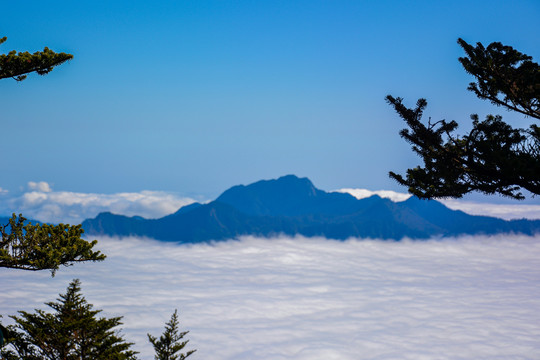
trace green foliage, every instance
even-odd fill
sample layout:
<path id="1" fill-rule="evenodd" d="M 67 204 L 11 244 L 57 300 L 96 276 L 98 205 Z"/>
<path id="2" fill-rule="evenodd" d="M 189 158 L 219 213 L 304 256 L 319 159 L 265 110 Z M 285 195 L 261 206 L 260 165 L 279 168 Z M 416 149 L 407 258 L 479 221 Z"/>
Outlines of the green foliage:
<path id="1" fill-rule="evenodd" d="M 34 72 L 40 75 L 44 75 L 52 71 L 54 67 L 59 65 L 73 58 L 73 55 L 65 53 L 56 53 L 48 48 L 46 46 L 43 51 L 39 51 L 32 54 L 28 52 L 16 52 L 15 50 L 11 51 L 7 54 L 0 54 L 0 79 L 7 78 L 12 78 L 18 81 L 24 80 L 27 76 L 26 74 Z M 4 43 L 8 37 L 0 38 L 0 44 Z"/>
<path id="2" fill-rule="evenodd" d="M 154 358 L 156 360 L 183 360 L 192 354 L 197 350 L 192 350 L 185 353 L 176 354 L 184 348 L 189 341 L 188 340 L 180 342 L 188 332 L 179 332 L 179 323 L 176 309 L 169 322 L 167 322 L 163 333 L 159 339 L 147 333 L 149 341 L 152 343 L 156 354 Z"/>
<path id="3" fill-rule="evenodd" d="M 105 259 L 105 255 L 91 249 L 97 244 L 96 240 L 89 242 L 80 238 L 84 231 L 80 225 L 72 226 L 64 224 L 54 225 L 24 223 L 26 219 L 21 214 L 17 217 L 14 213 L 8 225 L 0 226 L 2 237 L 0 244 L 0 267 L 29 270 L 34 271 L 48 269 L 54 274 L 60 265 L 69 266 L 76 262 L 89 261 L 101 261 Z"/>
<path id="4" fill-rule="evenodd" d="M 136 360 L 136 352 L 129 349 L 133 344 L 125 341 L 114 328 L 120 325 L 122 317 L 104 318 L 96 318 L 102 310 L 95 310 L 80 293 L 80 282 L 76 279 L 71 282 L 65 294 L 61 294 L 57 301 L 45 304 L 55 311 L 51 313 L 35 308 L 35 313 L 19 311 L 20 316 L 11 316 L 17 324 L 5 327 L 0 324 L 0 354 L 2 360 Z M 51 270 L 53 276 L 60 265 L 69 266 L 76 262 L 105 260 L 105 256 L 98 251 L 91 251 L 98 241 L 85 241 L 81 237 L 84 231 L 81 226 L 37 224 L 25 224 L 26 218 L 14 214 L 7 225 L 0 225 L 2 237 L 0 244 L 0 267 L 35 271 L 47 269 Z M 12 51 L 7 54 L 0 54 L 0 79 L 11 78 L 22 82 L 32 72 L 42 75 L 49 73 L 54 67 L 72 59 L 74 55 L 63 53 L 56 53 L 46 47 L 43 51 L 33 53 Z M 177 354 L 189 341 L 179 342 L 188 332 L 178 332 L 178 318 L 176 310 L 159 340 L 147 334 L 160 359 L 182 360 L 196 351 L 189 351 L 185 354 Z M 0 43 L 4 43 L 8 38 L 2 37 Z"/>
<path id="5" fill-rule="evenodd" d="M 432 123 L 430 118 L 426 126 L 421 119 L 427 104 L 425 99 L 418 100 L 415 108 L 407 108 L 399 97 L 395 98 L 389 95 L 385 98 L 410 128 L 401 130 L 400 135 L 412 145 L 412 149 L 422 158 L 424 166 L 407 170 L 406 177 L 390 171 L 389 176 L 408 188 L 409 192 L 421 198 L 446 197 L 458 198 L 469 192 L 477 191 L 489 194 L 499 194 L 517 199 L 523 199 L 522 188 L 534 194 L 540 194 L 540 128 L 532 123 L 528 129 L 514 128 L 503 121 L 501 116 L 487 115 L 484 121 L 479 121 L 478 114 L 471 115 L 472 129 L 468 134 L 461 136 L 454 134 L 459 124 L 455 121 L 442 120 Z M 540 94 L 540 66 L 532 61 L 532 58 L 500 43 L 492 43 L 486 48 L 479 42 L 475 48 L 459 38 L 458 42 L 464 49 L 468 56 L 459 59 L 466 71 L 473 75 L 477 81 L 469 84 L 468 89 L 473 92 L 480 98 L 540 120 L 539 104 Z"/>
<path id="6" fill-rule="evenodd" d="M 0 244 L 0 267 L 38 271 L 37 270 L 50 269 L 53 276 L 60 265 L 68 266 L 76 262 L 87 261 L 100 261 L 106 257 L 98 251 L 91 251 L 97 241 L 88 242 L 80 238 L 83 232 L 81 225 L 73 226 L 61 224 L 60 225 L 32 224 L 24 225 L 25 218 L 21 215 L 17 218 L 14 213 L 8 225 L 0 225 L 0 230 L 2 237 Z M 28 52 L 18 52 L 12 51 L 7 54 L 0 55 L 0 79 L 11 77 L 18 81 L 24 80 L 28 73 L 35 72 L 41 75 L 47 74 L 55 67 L 74 57 L 70 54 L 62 53 L 56 53 L 45 47 L 43 51 L 32 54 Z M 0 39 L 0 45 L 8 39 L 4 37 Z"/>
<path id="7" fill-rule="evenodd" d="M 46 303 L 54 312 L 46 312 L 37 308 L 34 313 L 19 311 L 20 316 L 12 316 L 16 324 L 8 327 L 8 338 L 9 346 L 4 347 L 1 353 L 4 359 L 24 359 L 35 360 L 39 359 L 58 360 L 120 360 L 135 359 L 136 352 L 130 350 L 132 343 L 125 342 L 123 338 L 113 329 L 121 324 L 121 317 L 105 318 L 96 317 L 102 310 L 93 310 L 93 306 L 87 302 L 80 292 L 80 282 L 76 279 L 70 283 L 65 294 L 61 294 L 57 301 Z"/>
<path id="8" fill-rule="evenodd" d="M 96 318 L 102 310 L 93 310 L 93 306 L 87 303 L 80 293 L 80 281 L 74 280 L 68 287 L 66 294 L 61 294 L 57 302 L 45 303 L 55 311 L 50 313 L 37 309 L 32 313 L 20 311 L 20 316 L 12 316 L 16 323 L 6 328 L 0 325 L 2 340 L 9 345 L 4 346 L 0 352 L 3 360 L 43 360 L 121 360 L 136 359 L 134 351 L 130 350 L 132 344 L 125 342 L 114 328 L 121 324 L 121 317 L 107 318 Z M 105 256 L 98 251 L 91 251 L 98 241 L 87 242 L 80 237 L 84 231 L 80 225 L 72 226 L 63 224 L 55 225 L 25 223 L 26 219 L 21 214 L 17 217 L 14 213 L 8 224 L 0 226 L 2 237 L 0 244 L 0 267 L 35 271 L 47 269 L 51 270 L 53 276 L 60 265 L 69 266 L 76 262 L 105 260 Z M 46 47 L 43 51 L 33 53 L 12 51 L 7 54 L 0 54 L 0 79 L 11 77 L 18 81 L 24 80 L 28 73 L 48 74 L 54 67 L 74 58 L 71 54 L 56 53 Z M 0 45 L 8 38 L 2 37 Z"/>

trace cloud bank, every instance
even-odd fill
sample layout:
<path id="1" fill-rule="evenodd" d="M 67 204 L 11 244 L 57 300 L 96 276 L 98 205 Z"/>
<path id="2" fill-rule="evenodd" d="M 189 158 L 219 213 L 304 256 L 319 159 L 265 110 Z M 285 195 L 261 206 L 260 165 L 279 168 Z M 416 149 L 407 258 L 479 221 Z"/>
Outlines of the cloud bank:
<path id="1" fill-rule="evenodd" d="M 540 219 L 540 205 L 520 204 L 492 204 L 480 203 L 450 199 L 439 200 L 448 207 L 455 210 L 460 210 L 473 215 L 484 215 L 496 217 L 508 220 L 515 219 L 520 219 L 524 218 L 529 219 Z"/>
<path id="2" fill-rule="evenodd" d="M 506 220 L 517 219 L 540 219 L 540 205 L 522 204 L 495 204 L 466 201 L 454 199 L 437 199 L 442 203 L 449 208 L 455 210 L 460 210 L 472 215 L 482 215 L 501 218 Z M 412 196 L 407 193 L 401 193 L 393 191 L 383 190 L 374 191 L 363 189 L 344 188 L 335 191 L 350 194 L 358 199 L 366 198 L 375 195 L 377 195 L 383 198 L 387 198 L 395 202 L 400 202 L 406 200 Z"/>
<path id="3" fill-rule="evenodd" d="M 143 191 L 136 193 L 130 192 L 110 194 L 84 193 L 61 191 L 53 191 L 52 187 L 46 182 L 29 182 L 25 192 L 15 196 L 11 196 L 6 192 L 0 191 L 0 215 L 9 216 L 12 212 L 21 213 L 26 217 L 44 222 L 77 224 L 88 218 L 94 218 L 98 213 L 107 211 L 128 216 L 141 216 L 147 218 L 158 218 L 173 213 L 183 206 L 195 202 L 190 198 L 181 197 L 171 193 L 156 191 Z"/>
<path id="4" fill-rule="evenodd" d="M 123 333 L 129 341 L 134 341 L 142 359 L 153 359 L 153 352 L 145 333 L 161 334 L 174 309 L 178 308 L 182 330 L 190 330 L 188 349 L 199 349 L 190 359 L 300 360 L 337 359 L 525 359 L 540 358 L 540 286 L 540 238 L 522 237 L 466 237 L 439 241 L 393 242 L 352 240 L 340 242 L 323 239 L 290 238 L 260 239 L 250 237 L 222 243 L 185 246 L 134 238 L 116 239 L 100 238 L 99 248 L 109 256 L 105 262 L 79 265 L 60 270 L 53 279 L 46 273 L 33 273 L 11 270 L 0 270 L 0 307 L 4 316 L 18 311 L 44 307 L 43 302 L 55 300 L 72 278 L 81 278 L 84 296 L 107 316 L 124 315 Z"/>
<path id="5" fill-rule="evenodd" d="M 340 189 L 334 191 L 337 192 L 348 193 L 357 198 L 357 199 L 361 199 L 370 197 L 374 195 L 378 195 L 382 198 L 387 198 L 395 202 L 401 202 L 406 200 L 412 196 L 407 193 L 401 193 L 393 191 L 385 190 L 381 190 L 373 191 L 365 189 L 347 188 Z"/>

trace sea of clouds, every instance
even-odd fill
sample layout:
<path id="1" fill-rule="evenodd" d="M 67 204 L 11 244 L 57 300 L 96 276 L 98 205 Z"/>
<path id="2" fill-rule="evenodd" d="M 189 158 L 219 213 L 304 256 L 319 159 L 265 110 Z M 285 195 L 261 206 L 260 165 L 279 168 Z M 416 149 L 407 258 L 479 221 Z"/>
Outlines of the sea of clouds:
<path id="1" fill-rule="evenodd" d="M 539 359 L 540 352 L 540 237 L 494 236 L 421 241 L 395 242 L 353 239 L 343 242 L 319 238 L 285 238 L 262 239 L 251 237 L 213 244 L 181 245 L 136 238 L 99 238 L 98 248 L 109 256 L 102 263 L 84 263 L 60 270 L 53 279 L 48 272 L 30 272 L 4 269 L 0 271 L 0 309 L 4 317 L 19 310 L 31 311 L 35 308 L 46 308 L 43 303 L 57 298 L 73 278 L 81 279 L 84 296 L 107 316 L 124 316 L 123 333 L 127 340 L 135 342 L 142 359 L 153 359 L 153 352 L 145 333 L 161 334 L 174 309 L 178 309 L 182 330 L 189 330 L 187 349 L 198 349 L 189 359 L 301 360 L 336 359 Z"/>

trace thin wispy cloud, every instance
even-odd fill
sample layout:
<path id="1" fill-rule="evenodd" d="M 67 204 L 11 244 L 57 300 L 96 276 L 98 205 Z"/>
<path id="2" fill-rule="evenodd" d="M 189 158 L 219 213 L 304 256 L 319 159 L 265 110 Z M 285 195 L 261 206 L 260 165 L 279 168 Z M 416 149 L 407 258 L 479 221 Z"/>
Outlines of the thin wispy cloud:
<path id="1" fill-rule="evenodd" d="M 394 242 L 353 240 L 340 242 L 317 238 L 286 238 L 262 239 L 246 237 L 238 241 L 186 246 L 134 238 L 117 239 L 101 238 L 98 247 L 109 256 L 104 263 L 81 264 L 59 271 L 54 279 L 44 272 L 34 273 L 2 269 L 0 300 L 3 315 L 45 307 L 42 302 L 54 300 L 67 286 L 71 279 L 80 277 L 84 296 L 107 316 L 124 315 L 123 333 L 129 341 L 134 341 L 142 359 L 152 359 L 152 350 L 145 333 L 160 334 L 175 308 L 179 309 L 181 328 L 189 331 L 190 349 L 198 349 L 192 359 L 306 359 L 474 359 L 523 359 L 540 358 L 540 287 L 540 237 L 467 237 L 434 241 L 412 241 Z"/>
<path id="2" fill-rule="evenodd" d="M 21 194 L 15 195 L 4 194 L 0 202 L 0 214 L 9 215 L 13 213 L 21 213 L 26 217 L 45 222 L 59 223 L 61 222 L 75 224 L 79 223 L 86 219 L 95 217 L 98 213 L 106 211 L 128 216 L 141 216 L 147 218 L 158 218 L 173 213 L 183 206 L 195 202 L 193 199 L 179 196 L 170 192 L 154 191 L 128 192 L 109 194 L 71 192 L 65 191 L 54 191 L 47 182 L 29 182 L 26 191 Z"/>

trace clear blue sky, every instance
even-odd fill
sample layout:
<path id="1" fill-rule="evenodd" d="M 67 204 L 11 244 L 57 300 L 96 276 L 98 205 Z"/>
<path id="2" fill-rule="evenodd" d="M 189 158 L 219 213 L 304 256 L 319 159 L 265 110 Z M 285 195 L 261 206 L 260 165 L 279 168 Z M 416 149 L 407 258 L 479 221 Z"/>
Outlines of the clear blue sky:
<path id="1" fill-rule="evenodd" d="M 346 187 L 405 191 L 386 176 L 389 170 L 402 172 L 420 161 L 397 134 L 403 123 L 383 100 L 386 94 L 403 97 L 410 106 L 420 97 L 428 98 L 427 117 L 461 120 L 465 129 L 470 113 L 500 113 L 513 124 L 525 126 L 531 121 L 476 99 L 466 88 L 471 79 L 456 60 L 463 53 L 455 41 L 460 36 L 470 43 L 500 41 L 540 60 L 540 0 L 495 1 L 133 1 L 107 1 L 15 1 L 4 4 L 0 16 L 0 35 L 9 37 L 0 50 L 38 51 L 45 47 L 74 54 L 74 59 L 43 78 L 35 75 L 20 83 L 7 79 L 0 82 L 2 138 L 0 146 L 2 157 L 0 188 L 14 190 L 30 181 L 46 181 L 59 190 L 107 193 L 126 191 L 161 190 L 214 197 L 230 186 L 291 173 L 309 177 L 318 187 L 328 190 Z"/>

